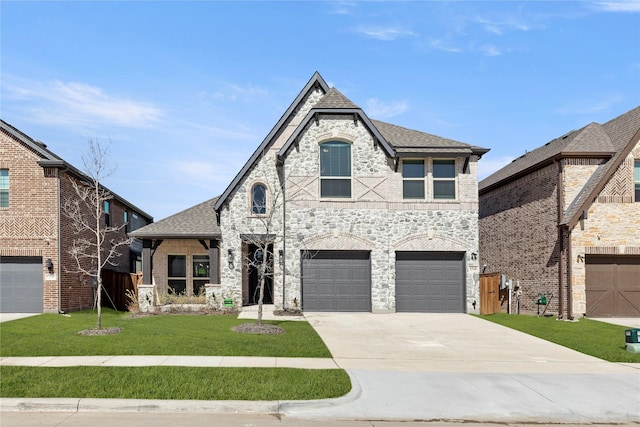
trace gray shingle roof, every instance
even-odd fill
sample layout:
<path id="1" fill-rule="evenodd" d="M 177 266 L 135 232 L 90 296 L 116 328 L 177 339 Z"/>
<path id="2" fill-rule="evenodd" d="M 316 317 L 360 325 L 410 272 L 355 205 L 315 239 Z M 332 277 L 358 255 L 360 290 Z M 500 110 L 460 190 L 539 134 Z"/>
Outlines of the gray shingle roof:
<path id="1" fill-rule="evenodd" d="M 376 120 L 371 120 L 372 122 L 389 143 L 395 148 L 438 148 L 442 147 L 451 148 L 451 147 L 466 148 L 470 147 L 468 144 L 434 135 L 410 129 Z"/>
<path id="2" fill-rule="evenodd" d="M 218 198 L 216 197 L 156 222 L 129 233 L 133 236 L 139 238 L 160 239 L 181 238 L 200 239 L 219 238 L 221 234 L 217 221 L 214 205 Z"/>
<path id="3" fill-rule="evenodd" d="M 565 212 L 560 224 L 572 226 L 577 220 L 582 211 L 587 208 L 595 196 L 604 186 L 638 141 L 637 137 L 640 130 L 640 106 L 608 122 L 601 126 L 602 131 L 608 136 L 615 153 L 612 158 L 598 168 Z"/>
<path id="4" fill-rule="evenodd" d="M 542 165 L 559 155 L 572 155 L 598 154 L 604 157 L 609 157 L 616 151 L 609 136 L 601 125 L 592 123 L 576 131 L 572 131 L 541 146 L 530 152 L 524 154 L 493 174 L 483 180 L 479 184 L 479 190 L 482 191 L 508 180 L 531 169 Z"/>
<path id="5" fill-rule="evenodd" d="M 350 108 L 359 109 L 359 107 L 345 96 L 341 92 L 334 88 L 331 88 L 318 102 L 313 108 L 320 109 L 341 109 Z"/>

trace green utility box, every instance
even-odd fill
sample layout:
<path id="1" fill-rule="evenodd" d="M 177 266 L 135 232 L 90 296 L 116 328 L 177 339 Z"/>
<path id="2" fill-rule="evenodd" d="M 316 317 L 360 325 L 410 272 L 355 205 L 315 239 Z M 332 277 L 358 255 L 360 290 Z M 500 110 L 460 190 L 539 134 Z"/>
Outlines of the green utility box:
<path id="1" fill-rule="evenodd" d="M 625 343 L 640 343 L 639 337 L 640 333 L 640 329 L 634 328 L 636 329 L 629 329 L 625 330 Z"/>

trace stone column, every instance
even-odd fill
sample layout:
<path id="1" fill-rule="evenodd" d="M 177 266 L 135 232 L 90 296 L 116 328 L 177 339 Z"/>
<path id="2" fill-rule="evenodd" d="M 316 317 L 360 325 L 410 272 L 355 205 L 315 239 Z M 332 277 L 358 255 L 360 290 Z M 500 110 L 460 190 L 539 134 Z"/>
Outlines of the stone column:
<path id="1" fill-rule="evenodd" d="M 155 304 L 154 297 L 155 285 L 149 284 L 138 284 L 138 304 L 140 312 L 145 313 L 150 313 L 155 312 Z"/>
<path id="2" fill-rule="evenodd" d="M 205 285 L 206 306 L 211 309 L 220 310 L 223 308 L 224 301 L 223 300 L 221 286 L 220 284 L 213 284 L 209 283 Z"/>

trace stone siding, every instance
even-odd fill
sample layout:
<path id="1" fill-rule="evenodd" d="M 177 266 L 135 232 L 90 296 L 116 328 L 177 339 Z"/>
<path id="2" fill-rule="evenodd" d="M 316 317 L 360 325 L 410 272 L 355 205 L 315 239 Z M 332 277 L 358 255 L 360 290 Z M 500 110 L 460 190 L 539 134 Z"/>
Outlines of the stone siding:
<path id="1" fill-rule="evenodd" d="M 242 299 L 243 277 L 243 235 L 260 234 L 274 234 L 274 254 L 284 251 L 283 265 L 274 262 L 274 301 L 277 308 L 301 309 L 301 254 L 306 250 L 370 250 L 372 278 L 372 307 L 374 312 L 395 311 L 395 252 L 403 250 L 453 251 L 466 253 L 466 272 L 467 311 L 474 312 L 473 304 L 478 302 L 478 261 L 470 256 L 478 251 L 477 158 L 472 157 L 468 173 L 462 173 L 464 159 L 456 158 L 457 178 L 457 199 L 452 201 L 433 200 L 429 188 L 432 181 L 426 180 L 427 197 L 422 201 L 403 201 L 401 171 L 394 171 L 394 165 L 361 122 L 354 123 L 353 118 L 328 118 L 322 115 L 318 124 L 314 122 L 302 133 L 297 146 L 291 149 L 283 165 L 286 215 L 284 219 L 280 180 L 275 165 L 275 149 L 281 146 L 318 97 L 313 94 L 290 122 L 291 128 L 283 133 L 236 188 L 221 212 L 222 240 L 221 249 L 221 278 L 222 292 L 233 297 L 238 305 Z M 319 163 L 319 143 L 338 139 L 352 144 L 352 199 L 320 200 Z M 252 214 L 250 210 L 250 189 L 258 181 L 268 186 L 269 202 L 277 195 L 280 201 L 269 207 L 271 223 L 265 227 L 265 217 Z M 230 268 L 227 261 L 229 251 L 233 251 L 234 265 Z M 428 171 L 430 176 L 431 162 L 428 158 Z"/>
<path id="2" fill-rule="evenodd" d="M 585 257 L 590 254 L 607 255 L 640 255 L 640 202 L 633 202 L 633 167 L 629 167 L 635 160 L 640 158 L 640 143 L 625 160 L 591 206 L 586 219 L 581 220 L 571 232 L 572 257 L 571 261 L 573 309 L 574 315 L 580 315 L 586 313 L 586 289 L 585 284 L 586 278 Z M 609 185 L 612 181 L 618 185 Z"/>

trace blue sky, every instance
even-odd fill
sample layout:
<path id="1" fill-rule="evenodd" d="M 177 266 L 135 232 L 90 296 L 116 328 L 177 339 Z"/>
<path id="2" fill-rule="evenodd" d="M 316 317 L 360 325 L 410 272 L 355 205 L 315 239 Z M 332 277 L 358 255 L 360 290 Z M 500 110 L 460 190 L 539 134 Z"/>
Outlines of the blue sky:
<path id="1" fill-rule="evenodd" d="M 80 168 L 88 137 L 110 142 L 110 159 L 117 168 L 104 184 L 159 220 L 221 193 L 315 71 L 362 108 L 369 117 L 491 149 L 480 162 L 481 179 L 525 152 L 591 122 L 605 122 L 640 104 L 640 1 L 619 1 L 321 2 L 169 2 L 165 1 L 105 2 L 19 2 L 3 0 L 0 4 L 1 28 L 1 118 L 36 139 L 43 140 L 54 153 Z"/>

